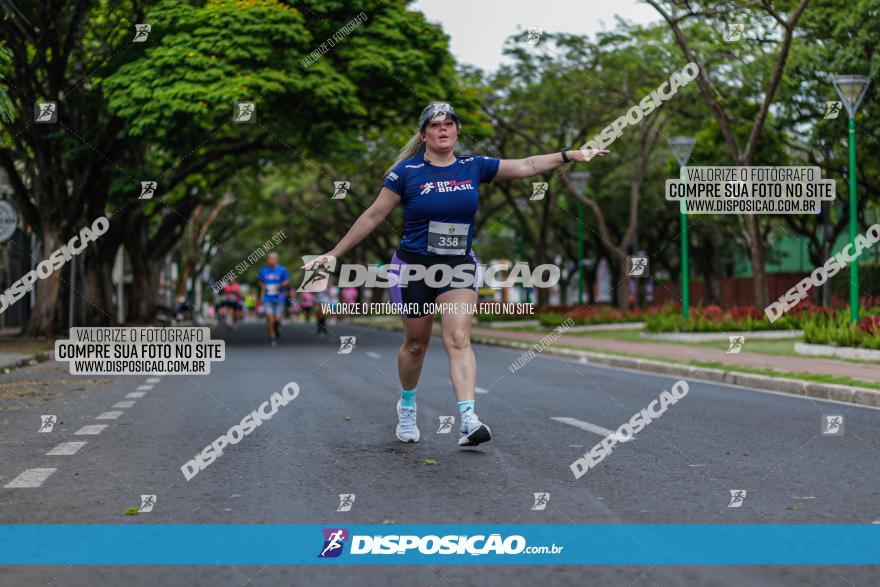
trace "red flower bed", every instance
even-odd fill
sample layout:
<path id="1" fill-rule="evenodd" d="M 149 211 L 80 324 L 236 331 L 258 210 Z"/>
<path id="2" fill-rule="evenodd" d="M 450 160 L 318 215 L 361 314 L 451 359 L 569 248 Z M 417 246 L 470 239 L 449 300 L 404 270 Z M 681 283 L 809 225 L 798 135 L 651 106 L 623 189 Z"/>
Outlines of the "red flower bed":
<path id="1" fill-rule="evenodd" d="M 857 323 L 859 330 L 871 336 L 880 336 L 880 316 L 869 316 L 859 320 Z"/>

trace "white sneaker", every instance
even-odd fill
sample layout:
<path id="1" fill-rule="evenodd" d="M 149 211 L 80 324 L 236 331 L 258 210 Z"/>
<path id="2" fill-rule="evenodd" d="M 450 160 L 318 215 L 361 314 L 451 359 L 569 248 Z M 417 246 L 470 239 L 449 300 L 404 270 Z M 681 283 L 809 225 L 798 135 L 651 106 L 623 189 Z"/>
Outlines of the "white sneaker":
<path id="1" fill-rule="evenodd" d="M 474 414 L 469 418 L 461 423 L 460 431 L 461 436 L 458 442 L 459 446 L 474 446 L 491 440 L 491 432 L 489 427 L 479 421 L 478 417 Z"/>
<path id="2" fill-rule="evenodd" d="M 417 412 L 416 407 L 408 407 L 400 405 L 402 400 L 399 400 L 397 404 L 398 419 L 399 419 L 396 429 L 396 435 L 399 440 L 403 442 L 416 442 L 420 439 L 420 434 L 416 424 L 417 420 Z"/>

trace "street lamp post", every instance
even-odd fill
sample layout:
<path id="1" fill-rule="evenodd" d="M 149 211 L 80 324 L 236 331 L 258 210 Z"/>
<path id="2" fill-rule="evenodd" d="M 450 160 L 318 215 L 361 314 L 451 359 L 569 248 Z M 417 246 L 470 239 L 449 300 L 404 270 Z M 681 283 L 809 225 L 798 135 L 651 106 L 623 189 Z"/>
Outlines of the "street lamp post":
<path id="1" fill-rule="evenodd" d="M 585 256 L 584 221 L 584 204 L 580 197 L 577 198 L 578 220 L 578 301 L 579 305 L 583 305 L 584 301 L 584 266 L 583 264 Z M 590 173 L 586 171 L 571 172 L 569 176 L 576 191 L 579 195 L 585 192 Z"/>
<path id="2" fill-rule="evenodd" d="M 856 157 L 855 134 L 855 115 L 869 85 L 869 77 L 857 75 L 844 75 L 835 77 L 833 81 L 835 87 L 849 114 L 849 130 L 848 134 L 849 152 L 849 237 L 850 243 L 854 246 L 856 236 L 858 229 L 856 189 Z M 857 322 L 859 317 L 859 306 L 858 259 L 854 259 L 850 265 L 850 319 L 852 323 Z"/>
<path id="3" fill-rule="evenodd" d="M 682 318 L 689 319 L 689 274 L 688 251 L 688 226 L 685 211 L 685 201 L 680 201 L 681 277 L 682 305 Z M 682 182 L 686 181 L 686 175 L 683 168 L 686 166 L 695 144 L 695 137 L 689 136 L 681 136 L 668 139 L 668 143 L 679 165 L 679 175 Z"/>

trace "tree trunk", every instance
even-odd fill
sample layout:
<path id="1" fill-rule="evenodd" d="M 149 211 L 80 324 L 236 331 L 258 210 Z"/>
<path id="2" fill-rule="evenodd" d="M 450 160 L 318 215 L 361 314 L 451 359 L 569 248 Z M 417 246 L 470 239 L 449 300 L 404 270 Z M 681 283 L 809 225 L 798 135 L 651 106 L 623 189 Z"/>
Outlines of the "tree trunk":
<path id="1" fill-rule="evenodd" d="M 110 234 L 105 234 L 102 238 L 92 243 L 86 252 L 83 267 L 83 282 L 82 287 L 85 310 L 85 324 L 89 326 L 109 326 L 115 322 L 117 316 L 113 313 L 114 303 L 113 296 L 114 292 L 112 278 L 112 271 L 118 244 L 108 238 Z"/>
<path id="2" fill-rule="evenodd" d="M 612 282 L 615 283 L 617 304 L 618 308 L 625 312 L 628 308 L 629 282 L 627 267 L 627 255 L 616 255 L 618 261 L 619 275 L 619 279 L 616 279 Z"/>
<path id="3" fill-rule="evenodd" d="M 753 283 L 754 305 L 759 308 L 765 308 L 768 304 L 768 298 L 767 279 L 765 267 L 765 252 L 763 239 L 758 224 L 758 219 L 756 215 L 749 215 L 747 219 L 748 230 L 751 243 L 750 251 L 753 273 Z"/>
<path id="4" fill-rule="evenodd" d="M 47 279 L 40 279 L 33 285 L 36 289 L 35 301 L 28 320 L 23 332 L 25 336 L 44 336 L 52 338 L 60 326 L 58 322 L 60 315 L 60 279 L 61 275 L 60 271 L 55 271 Z M 61 244 L 58 228 L 54 227 L 48 228 L 45 224 L 41 235 L 42 245 L 42 257 L 40 261 L 47 259 Z M 30 295 L 29 291 L 26 296 Z"/>

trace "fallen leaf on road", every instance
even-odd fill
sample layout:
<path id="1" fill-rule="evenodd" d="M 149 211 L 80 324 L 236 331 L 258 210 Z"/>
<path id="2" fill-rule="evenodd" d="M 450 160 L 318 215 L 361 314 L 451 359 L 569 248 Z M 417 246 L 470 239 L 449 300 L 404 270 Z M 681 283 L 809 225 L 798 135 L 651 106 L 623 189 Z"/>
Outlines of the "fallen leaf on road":
<path id="1" fill-rule="evenodd" d="M 436 465 L 437 463 L 437 461 L 433 459 L 425 459 L 424 464 L 431 465 Z"/>

